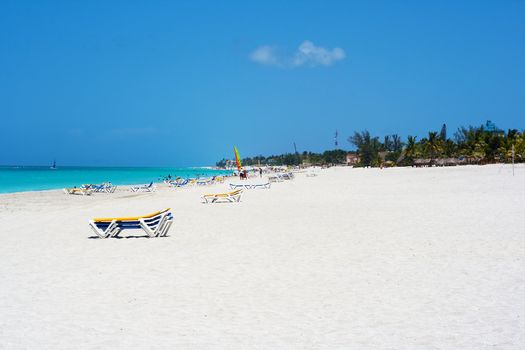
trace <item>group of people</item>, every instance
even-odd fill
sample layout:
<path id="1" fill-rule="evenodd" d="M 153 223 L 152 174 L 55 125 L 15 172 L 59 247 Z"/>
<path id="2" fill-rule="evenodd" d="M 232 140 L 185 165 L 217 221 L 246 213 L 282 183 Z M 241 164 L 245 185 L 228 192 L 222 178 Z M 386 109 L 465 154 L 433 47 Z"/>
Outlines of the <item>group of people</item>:
<path id="1" fill-rule="evenodd" d="M 240 180 L 247 180 L 248 178 L 248 171 L 245 169 L 244 169 L 239 172 Z M 258 170 L 254 169 L 253 168 L 254 173 L 259 172 L 260 177 L 262 178 L 263 172 L 262 168 L 258 168 Z"/>

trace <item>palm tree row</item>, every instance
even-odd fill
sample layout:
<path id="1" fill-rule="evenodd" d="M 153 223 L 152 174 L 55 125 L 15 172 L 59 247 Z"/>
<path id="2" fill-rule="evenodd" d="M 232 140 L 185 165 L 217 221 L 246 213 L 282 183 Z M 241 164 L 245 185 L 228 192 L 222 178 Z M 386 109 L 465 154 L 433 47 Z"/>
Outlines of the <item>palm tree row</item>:
<path id="1" fill-rule="evenodd" d="M 477 127 L 460 127 L 451 139 L 447 137 L 446 124 L 442 127 L 441 132 L 429 132 L 427 136 L 420 139 L 414 136 L 408 136 L 406 142 L 402 142 L 398 134 L 385 137 L 382 143 L 378 137 L 372 137 L 368 131 L 356 132 L 347 140 L 356 147 L 360 156 L 360 165 L 365 166 L 402 165 L 414 165 L 422 162 L 426 164 L 444 164 L 443 159 L 457 160 L 466 163 L 482 164 L 500 162 L 511 162 L 513 155 L 516 162 L 525 162 L 525 132 L 512 129 L 505 131 L 499 129 L 489 121 L 484 125 Z"/>

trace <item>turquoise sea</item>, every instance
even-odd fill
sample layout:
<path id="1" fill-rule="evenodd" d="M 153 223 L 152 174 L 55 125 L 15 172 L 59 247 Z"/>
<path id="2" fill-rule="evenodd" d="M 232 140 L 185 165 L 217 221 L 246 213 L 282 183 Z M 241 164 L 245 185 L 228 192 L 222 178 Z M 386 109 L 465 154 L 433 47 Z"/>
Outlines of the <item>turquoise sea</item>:
<path id="1" fill-rule="evenodd" d="M 218 175 L 231 174 L 231 171 L 227 171 L 204 168 L 159 168 L 137 167 L 59 167 L 54 170 L 47 166 L 0 166 L 0 193 L 6 193 L 41 190 L 58 189 L 66 187 L 73 187 L 88 183 L 94 183 L 111 182 L 116 185 L 122 185 L 139 184 L 152 182 L 160 182 L 167 176 L 188 178 L 201 177 L 207 177 Z"/>

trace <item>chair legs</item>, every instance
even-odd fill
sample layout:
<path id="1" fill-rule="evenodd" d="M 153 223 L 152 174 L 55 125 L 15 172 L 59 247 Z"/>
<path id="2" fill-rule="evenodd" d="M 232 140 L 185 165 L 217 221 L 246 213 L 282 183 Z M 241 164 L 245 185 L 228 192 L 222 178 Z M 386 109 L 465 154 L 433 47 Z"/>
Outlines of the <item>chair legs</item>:
<path id="1" fill-rule="evenodd" d="M 151 227 L 146 223 L 145 219 L 139 219 L 140 225 L 142 228 L 150 238 L 162 236 L 167 234 L 167 231 L 171 225 L 172 218 L 169 218 L 167 213 L 164 213 L 155 227 Z M 168 222 L 170 222 L 169 224 L 168 226 Z M 167 229 L 166 228 L 167 225 Z"/>
<path id="2" fill-rule="evenodd" d="M 90 220 L 89 223 L 90 226 L 97 235 L 101 238 L 106 238 L 113 237 L 117 236 L 120 231 L 120 229 L 117 224 L 116 220 L 113 220 L 105 230 L 102 230 L 98 228 L 93 220 Z"/>

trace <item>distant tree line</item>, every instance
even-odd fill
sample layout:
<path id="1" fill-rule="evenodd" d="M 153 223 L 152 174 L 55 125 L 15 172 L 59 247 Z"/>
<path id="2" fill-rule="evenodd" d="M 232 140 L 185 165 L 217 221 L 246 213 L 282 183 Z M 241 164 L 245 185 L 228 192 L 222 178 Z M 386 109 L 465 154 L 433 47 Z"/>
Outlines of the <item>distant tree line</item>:
<path id="1" fill-rule="evenodd" d="M 243 166 L 284 166 L 313 165 L 344 164 L 346 160 L 347 151 L 340 149 L 330 150 L 321 153 L 316 153 L 304 151 L 303 153 L 287 153 L 279 155 L 273 155 L 266 157 L 261 155 L 253 157 L 243 158 L 242 163 Z M 222 159 L 216 163 L 216 167 L 231 167 L 235 166 L 235 161 L 227 159 Z"/>
<path id="2" fill-rule="evenodd" d="M 454 134 L 452 138 L 448 137 L 445 123 L 439 132 L 433 131 L 426 136 L 418 140 L 416 136 L 408 136 L 405 143 L 397 134 L 385 136 L 382 141 L 377 137 L 372 136 L 368 131 L 356 132 L 347 140 L 356 147 L 360 156 L 359 166 L 406 165 L 414 165 L 421 164 L 434 165 L 444 164 L 443 159 L 451 160 L 451 166 L 461 159 L 461 163 L 472 164 L 483 164 L 501 162 L 510 162 L 512 158 L 512 150 L 514 145 L 514 156 L 516 162 L 523 162 L 525 158 L 525 134 L 515 129 L 504 131 L 497 128 L 492 122 L 488 121 L 485 125 L 464 127 L 460 127 Z"/>
<path id="3" fill-rule="evenodd" d="M 439 132 L 435 131 L 428 132 L 426 136 L 420 139 L 415 136 L 408 136 L 404 142 L 398 134 L 387 135 L 382 138 L 370 134 L 367 130 L 355 133 L 348 138 L 348 142 L 354 146 L 359 159 L 357 166 L 392 166 L 429 165 L 482 164 L 501 162 L 510 162 L 514 153 L 515 162 L 525 162 L 525 131 L 520 131 L 516 129 L 502 130 L 489 120 L 483 125 L 479 126 L 460 127 L 450 138 L 447 132 L 447 128 L 444 123 Z M 307 165 L 332 165 L 346 163 L 347 151 L 339 149 L 317 153 L 309 152 L 274 155 L 266 157 L 261 155 L 242 159 L 243 165 L 248 166 L 268 165 L 273 166 L 284 165 L 288 166 Z M 234 167 L 233 160 L 223 159 L 215 164 L 219 167 Z"/>

